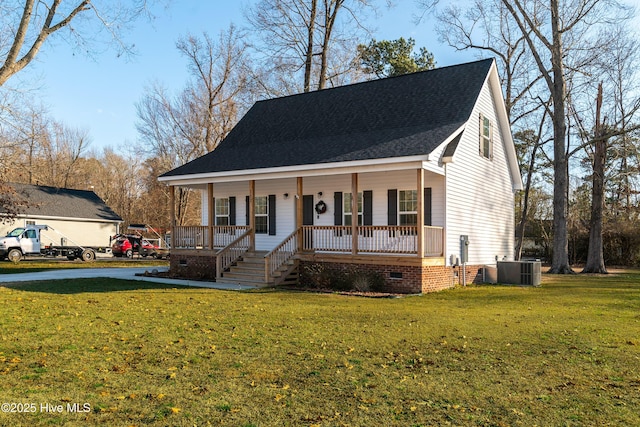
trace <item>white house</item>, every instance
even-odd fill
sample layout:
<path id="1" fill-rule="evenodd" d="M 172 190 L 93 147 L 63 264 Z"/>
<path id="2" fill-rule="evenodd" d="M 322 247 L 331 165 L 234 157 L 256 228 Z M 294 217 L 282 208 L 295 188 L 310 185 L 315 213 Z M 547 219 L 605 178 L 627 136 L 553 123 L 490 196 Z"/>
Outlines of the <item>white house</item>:
<path id="1" fill-rule="evenodd" d="M 0 232 L 3 236 L 14 228 L 32 224 L 44 224 L 51 227 L 63 235 L 68 240 L 65 244 L 109 248 L 110 244 L 110 238 L 117 233 L 122 220 L 101 198 L 92 191 L 12 183 L 11 185 L 19 198 L 28 201 L 28 206 L 10 223 L 0 224 Z M 44 238 L 51 240 L 42 242 L 60 245 L 62 237 L 58 234 L 50 231 L 45 233 Z"/>
<path id="2" fill-rule="evenodd" d="M 295 268 L 318 264 L 339 269 L 359 268 L 381 274 L 389 288 L 399 292 L 423 292 L 451 287 L 461 274 L 460 262 L 467 266 L 464 275 L 473 281 L 480 267 L 513 257 L 514 213 L 514 192 L 523 188 L 495 62 L 489 59 L 422 72 L 257 102 L 215 150 L 159 177 L 170 186 L 172 195 L 176 186 L 201 190 L 203 213 L 200 226 L 173 226 L 171 268 L 173 274 L 215 278 L 226 281 L 277 284 Z"/>

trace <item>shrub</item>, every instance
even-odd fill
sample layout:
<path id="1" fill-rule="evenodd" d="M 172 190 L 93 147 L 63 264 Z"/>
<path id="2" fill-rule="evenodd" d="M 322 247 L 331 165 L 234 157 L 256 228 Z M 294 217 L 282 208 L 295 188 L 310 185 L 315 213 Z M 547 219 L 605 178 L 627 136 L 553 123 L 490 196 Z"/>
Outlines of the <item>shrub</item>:
<path id="1" fill-rule="evenodd" d="M 356 266 L 351 266 L 346 269 L 332 267 L 319 263 L 305 264 L 302 273 L 302 280 L 304 285 L 310 287 L 320 289 L 330 289 L 336 291 L 381 292 L 385 290 L 385 280 L 381 273 L 362 271 Z"/>

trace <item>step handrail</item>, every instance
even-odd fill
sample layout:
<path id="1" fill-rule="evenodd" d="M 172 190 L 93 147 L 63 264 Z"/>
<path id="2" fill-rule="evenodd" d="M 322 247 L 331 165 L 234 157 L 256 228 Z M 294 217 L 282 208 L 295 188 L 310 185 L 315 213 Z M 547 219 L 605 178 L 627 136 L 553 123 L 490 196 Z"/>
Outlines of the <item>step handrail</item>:
<path id="1" fill-rule="evenodd" d="M 223 271 L 249 251 L 251 244 L 250 236 L 252 232 L 252 229 L 248 229 L 244 233 L 228 245 L 223 248 L 216 253 L 216 278 L 221 278 Z"/>
<path id="2" fill-rule="evenodd" d="M 275 272 L 277 271 L 292 258 L 298 253 L 298 240 L 299 230 L 295 230 L 278 245 L 265 256 L 265 283 L 270 283 Z"/>

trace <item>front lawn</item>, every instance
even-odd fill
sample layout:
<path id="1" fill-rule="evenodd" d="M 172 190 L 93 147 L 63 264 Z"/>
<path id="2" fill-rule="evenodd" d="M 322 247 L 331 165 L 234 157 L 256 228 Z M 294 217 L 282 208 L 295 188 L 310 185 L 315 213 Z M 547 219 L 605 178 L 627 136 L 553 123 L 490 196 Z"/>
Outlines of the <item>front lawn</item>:
<path id="1" fill-rule="evenodd" d="M 204 426 L 209 425 L 250 426 L 396 426 L 469 425 L 475 426 L 640 425 L 640 271 L 605 276 L 545 277 L 541 288 L 473 286 L 428 295 L 391 299 L 379 299 L 280 291 L 229 292 L 102 279 L 49 282 L 0 287 L 0 403 L 15 403 L 0 411 L 0 425 Z"/>
<path id="2" fill-rule="evenodd" d="M 157 260 L 150 258 L 136 258 L 131 259 L 123 258 L 99 258 L 92 262 L 85 262 L 79 259 L 72 261 L 60 258 L 56 259 L 48 258 L 36 258 L 28 259 L 15 263 L 5 260 L 0 260 L 0 275 L 5 274 L 28 273 L 56 269 L 83 268 L 103 268 L 126 267 L 168 267 L 168 261 L 164 260 Z"/>

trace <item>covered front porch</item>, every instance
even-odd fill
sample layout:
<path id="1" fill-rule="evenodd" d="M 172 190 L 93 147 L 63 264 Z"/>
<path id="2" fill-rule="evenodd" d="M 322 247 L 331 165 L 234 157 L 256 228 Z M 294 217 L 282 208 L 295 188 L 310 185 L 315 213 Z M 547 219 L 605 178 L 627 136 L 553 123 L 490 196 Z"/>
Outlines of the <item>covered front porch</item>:
<path id="1" fill-rule="evenodd" d="M 334 262 L 405 265 L 445 265 L 445 227 L 431 224 L 443 222 L 442 208 L 443 200 L 437 195 L 432 201 L 432 193 L 442 195 L 440 177 L 420 167 L 412 170 L 388 171 L 386 178 L 379 172 L 357 172 L 337 174 L 330 177 L 319 176 L 284 178 L 267 182 L 251 179 L 241 183 L 204 183 L 197 186 L 202 192 L 204 225 L 177 226 L 172 213 L 171 247 L 172 270 L 179 274 L 187 273 L 194 265 L 198 265 L 198 275 L 225 281 L 242 279 L 243 270 L 252 271 L 251 279 L 257 286 L 277 285 L 295 273 L 300 260 L 330 259 Z M 223 199 L 233 213 L 228 217 L 222 217 L 218 199 Z M 246 198 L 246 215 L 238 213 L 243 187 Z M 397 200 L 398 188 L 407 188 L 399 192 L 408 194 L 407 201 Z M 256 200 L 263 194 L 269 206 L 257 206 Z M 235 217 L 246 217 L 246 224 L 236 225 Z M 170 185 L 170 194 L 173 202 L 175 187 Z M 429 175 L 429 183 L 425 187 L 425 174 Z M 330 195 L 328 204 L 322 200 Z M 395 179 L 390 184 L 385 178 Z M 258 263 L 262 266 L 258 274 Z M 282 233 L 288 228 L 289 234 Z M 375 224 L 384 221 L 388 224 Z"/>

